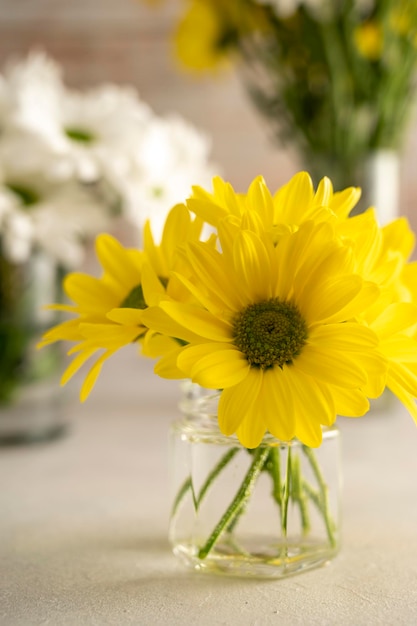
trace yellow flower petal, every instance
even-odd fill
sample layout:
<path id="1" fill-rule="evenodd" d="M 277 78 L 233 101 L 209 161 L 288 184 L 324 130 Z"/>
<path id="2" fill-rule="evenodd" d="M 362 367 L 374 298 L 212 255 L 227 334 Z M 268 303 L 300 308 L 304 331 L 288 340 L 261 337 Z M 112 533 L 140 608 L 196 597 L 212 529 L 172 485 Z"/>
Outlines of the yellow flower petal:
<path id="1" fill-rule="evenodd" d="M 406 391 L 402 385 L 394 378 L 390 378 L 388 383 L 388 387 L 392 392 L 403 404 L 405 406 L 417 425 L 417 407 L 415 394 L 411 394 Z"/>
<path id="2" fill-rule="evenodd" d="M 41 348 L 49 344 L 60 340 L 71 341 L 77 341 L 83 339 L 78 327 L 79 325 L 78 320 L 68 320 L 53 327 L 44 333 L 41 341 L 37 344 L 37 348 Z"/>
<path id="3" fill-rule="evenodd" d="M 149 307 L 146 309 L 141 311 L 140 316 L 143 324 L 149 328 L 162 334 L 183 340 L 188 343 L 201 341 L 202 339 L 199 335 L 173 320 L 169 315 L 159 307 Z"/>
<path id="4" fill-rule="evenodd" d="M 335 407 L 335 410 L 338 415 L 349 417 L 359 417 L 364 415 L 368 411 L 370 406 L 369 401 L 362 389 L 348 389 L 334 385 L 331 386 L 331 391 Z"/>
<path id="5" fill-rule="evenodd" d="M 189 260 L 195 273 L 196 277 L 201 285 L 205 286 L 209 293 L 217 294 L 217 298 L 221 297 L 227 307 L 232 310 L 241 306 L 242 301 L 242 297 L 239 293 L 239 289 L 237 285 L 233 284 L 233 280 L 230 279 L 231 269 L 225 274 L 219 253 L 203 244 L 189 244 L 187 247 Z"/>
<path id="6" fill-rule="evenodd" d="M 85 401 L 91 392 L 94 386 L 101 371 L 104 361 L 108 359 L 114 353 L 111 351 L 109 351 L 104 354 L 97 360 L 89 371 L 87 375 L 81 388 L 80 397 L 81 402 Z"/>
<path id="7" fill-rule="evenodd" d="M 301 297 L 297 294 L 294 299 L 296 303 L 300 308 L 307 321 L 314 320 L 315 323 L 327 321 L 340 322 L 348 319 L 345 312 L 348 306 L 361 291 L 363 283 L 359 276 L 351 275 L 345 276 L 338 276 L 330 278 L 318 289 L 314 289 L 314 284 L 311 285 L 309 290 L 305 289 Z M 358 312 L 361 312 L 359 300 L 358 308 Z"/>
<path id="8" fill-rule="evenodd" d="M 292 389 L 296 397 L 295 403 L 296 419 L 296 434 L 299 439 L 299 427 L 302 420 L 300 416 L 304 415 L 303 420 L 317 424 L 329 426 L 335 421 L 336 416 L 334 404 L 331 393 L 325 384 L 318 379 L 305 374 L 292 366 L 288 366 L 287 381 Z M 304 430 L 308 430 L 307 425 Z M 309 411 L 306 413 L 305 408 Z M 313 428 L 313 432 L 317 432 Z"/>
<path id="9" fill-rule="evenodd" d="M 257 407 L 265 422 L 266 426 L 270 433 L 282 441 L 289 441 L 295 436 L 295 416 L 294 401 L 288 385 L 288 368 L 282 368 L 275 367 L 265 370 L 263 377 L 263 383 L 261 392 L 258 398 Z"/>
<path id="10" fill-rule="evenodd" d="M 167 301 L 160 302 L 160 308 L 176 322 L 187 328 L 192 328 L 195 333 L 204 338 L 219 342 L 230 342 L 233 340 L 232 333 L 232 326 L 227 322 L 216 317 L 209 312 L 197 306 Z"/>
<path id="11" fill-rule="evenodd" d="M 210 342 L 184 348 L 178 358 L 177 364 L 180 369 L 182 369 L 185 375 L 202 386 L 213 389 L 222 389 L 236 385 L 246 377 L 249 369 L 249 365 L 242 353 L 229 344 L 216 343 Z"/>
<path id="12" fill-rule="evenodd" d="M 392 364 L 388 371 L 388 386 L 392 387 L 391 386 L 394 381 L 396 386 L 404 389 L 404 391 L 417 397 L 417 376 L 410 368 L 405 365 L 395 363 L 397 364 Z"/>
<path id="13" fill-rule="evenodd" d="M 262 383 L 262 372 L 254 369 L 249 369 L 246 376 L 241 382 L 234 386 L 223 390 L 220 397 L 218 409 L 218 414 L 219 426 L 222 433 L 228 436 L 234 434 L 245 417 L 247 413 L 252 412 L 253 406 L 257 404 L 258 398 Z"/>
<path id="14" fill-rule="evenodd" d="M 80 324 L 80 332 L 86 339 L 86 344 L 108 349 L 115 351 L 126 345 L 133 342 L 137 339 L 139 334 L 145 330 L 142 326 L 142 328 L 128 326 L 109 324 L 88 324 Z"/>
<path id="15" fill-rule="evenodd" d="M 79 369 L 83 366 L 86 361 L 98 351 L 98 347 L 92 347 L 83 351 L 81 347 L 77 346 L 77 350 L 79 353 L 71 362 L 69 366 L 66 369 L 61 379 L 61 384 L 64 385 L 72 378 Z M 74 353 L 74 348 L 67 353 L 69 354 Z"/>
<path id="16" fill-rule="evenodd" d="M 132 282 L 131 275 L 135 276 L 134 281 L 140 283 L 141 258 L 141 254 L 138 250 L 128 252 L 115 238 L 108 234 L 101 234 L 96 239 L 96 249 L 97 257 L 104 270 L 119 287 L 120 291 L 126 290 L 129 291 L 132 286 Z"/>
<path id="17" fill-rule="evenodd" d="M 356 359 L 348 354 L 336 350 L 322 349 L 316 346 L 306 346 L 298 357 L 294 361 L 293 367 L 308 375 L 328 383 L 352 388 L 359 387 L 367 382 L 367 375 L 362 367 L 360 352 Z"/>
<path id="18" fill-rule="evenodd" d="M 235 266 L 238 278 L 241 277 L 240 290 L 245 290 L 249 302 L 257 301 L 263 299 L 269 299 L 272 295 L 272 290 L 271 269 L 269 261 L 269 256 L 264 244 L 256 234 L 248 231 L 241 231 L 238 235 L 233 249 Z"/>
<path id="19" fill-rule="evenodd" d="M 362 193 L 360 188 L 356 187 L 351 187 L 335 193 L 329 203 L 329 207 L 339 218 L 343 220 L 347 218 L 352 210 L 356 205 L 360 198 Z"/>
<path id="20" fill-rule="evenodd" d="M 82 304 L 83 308 L 86 312 L 95 312 L 107 310 L 118 305 L 117 296 L 105 285 L 99 279 L 80 273 L 73 273 L 68 275 L 64 281 L 64 289 L 69 298 L 79 304 Z"/>
<path id="21" fill-rule="evenodd" d="M 145 302 L 149 306 L 156 306 L 159 302 L 161 298 L 165 296 L 165 289 L 158 276 L 150 264 L 145 262 L 142 271 L 142 281 L 141 283 Z"/>
<path id="22" fill-rule="evenodd" d="M 368 328 L 357 323 L 346 323 L 342 324 L 331 324 L 319 326 L 313 329 L 310 333 L 308 343 L 313 346 L 323 349 L 328 349 L 342 351 L 363 351 L 369 348 L 375 348 L 378 344 L 378 339 L 374 332 Z"/>
<path id="23" fill-rule="evenodd" d="M 299 172 L 274 195 L 274 203 L 279 209 L 279 221 L 294 223 L 299 223 L 307 218 L 305 212 L 307 207 L 311 206 L 314 196 L 314 191 L 311 178 L 307 172 Z"/>
<path id="24" fill-rule="evenodd" d="M 178 347 L 170 352 L 166 353 L 158 362 L 155 366 L 154 371 L 157 375 L 167 379 L 180 379 L 184 378 L 184 372 L 178 368 L 177 363 L 178 356 L 183 349 L 182 347 Z"/>
<path id="25" fill-rule="evenodd" d="M 141 314 L 142 310 L 133 308 L 115 308 L 110 311 L 106 314 L 106 318 L 114 322 L 127 326 L 139 326 L 143 328 L 143 325 L 141 321 Z"/>
<path id="26" fill-rule="evenodd" d="M 381 347 L 383 354 L 391 360 L 396 362 L 411 363 L 417 363 L 417 342 L 416 340 L 406 336 L 401 336 L 397 335 L 384 341 Z"/>
<path id="27" fill-rule="evenodd" d="M 333 194 L 333 187 L 332 183 L 328 177 L 323 177 L 320 181 L 315 194 L 313 204 L 320 207 L 328 206 L 332 198 Z"/>
<path id="28" fill-rule="evenodd" d="M 243 446 L 249 449 L 257 448 L 261 443 L 266 431 L 266 427 L 263 421 L 262 416 L 256 406 L 252 406 L 252 411 L 246 414 L 236 432 L 240 442 Z"/>
<path id="29" fill-rule="evenodd" d="M 392 304 L 386 308 L 372 324 L 372 328 L 382 339 L 390 337 L 395 334 L 415 325 L 417 318 L 417 305 L 410 303 L 402 302 Z"/>
<path id="30" fill-rule="evenodd" d="M 264 224 L 273 224 L 274 210 L 273 200 L 270 192 L 265 183 L 265 181 L 262 176 L 258 176 L 250 185 L 247 196 L 249 206 L 253 208 Z"/>

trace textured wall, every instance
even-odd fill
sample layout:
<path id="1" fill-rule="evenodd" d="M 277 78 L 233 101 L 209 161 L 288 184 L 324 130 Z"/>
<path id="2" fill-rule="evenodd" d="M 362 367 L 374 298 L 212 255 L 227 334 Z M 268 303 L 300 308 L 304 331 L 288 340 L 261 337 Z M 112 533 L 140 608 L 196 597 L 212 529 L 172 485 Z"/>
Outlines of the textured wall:
<path id="1" fill-rule="evenodd" d="M 238 190 L 244 190 L 255 175 L 262 173 L 270 186 L 274 188 L 289 178 L 300 166 L 293 152 L 273 145 L 266 127 L 251 108 L 236 78 L 230 74 L 221 78 L 195 79 L 177 69 L 170 56 L 169 35 L 178 5 L 177 0 L 169 0 L 161 11 L 153 11 L 134 0 L 0 0 L 0 65 L 10 54 L 24 54 L 33 47 L 41 47 L 56 58 L 63 66 L 67 82 L 74 86 L 86 86 L 107 81 L 134 84 L 143 98 L 160 114 L 177 111 L 199 127 L 209 132 L 213 140 L 213 157 L 219 163 L 223 176 L 232 182 Z M 417 183 L 415 157 L 417 150 L 417 124 L 410 131 L 402 160 L 401 183 L 401 212 L 409 217 L 417 229 Z"/>

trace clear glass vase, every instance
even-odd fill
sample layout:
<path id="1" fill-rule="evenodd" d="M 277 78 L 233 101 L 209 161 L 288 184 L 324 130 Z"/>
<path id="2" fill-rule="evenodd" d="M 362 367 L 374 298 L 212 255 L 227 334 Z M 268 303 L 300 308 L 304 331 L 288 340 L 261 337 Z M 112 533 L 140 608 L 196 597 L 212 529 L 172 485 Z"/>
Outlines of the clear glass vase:
<path id="1" fill-rule="evenodd" d="M 352 210 L 352 215 L 360 213 L 371 207 L 375 208 L 379 222 L 384 225 L 399 217 L 401 171 L 399 151 L 388 149 L 376 149 L 370 151 L 359 161 L 353 166 L 346 161 L 343 154 L 336 155 L 332 154 L 327 155 L 310 153 L 304 156 L 305 169 L 311 174 L 316 186 L 325 175 L 331 179 L 335 191 L 340 191 L 351 186 L 359 186 L 363 192 L 357 206 Z"/>
<path id="2" fill-rule="evenodd" d="M 59 321 L 57 313 L 43 308 L 48 303 L 60 301 L 62 273 L 52 260 L 40 253 L 34 253 L 26 263 L 14 264 L 0 255 L 0 445 L 43 441 L 54 438 L 63 433 L 67 425 L 63 408 L 63 395 L 59 385 L 59 380 L 62 373 L 63 356 L 61 347 L 55 344 L 38 351 L 36 346 L 45 330 Z"/>
<path id="3" fill-rule="evenodd" d="M 243 447 L 236 438 L 223 436 L 218 429 L 216 412 L 219 395 L 205 392 L 196 386 L 189 385 L 182 404 L 183 418 L 172 426 L 172 463 L 173 501 L 169 535 L 174 553 L 183 563 L 197 571 L 238 576 L 280 578 L 323 565 L 338 553 L 340 538 L 340 468 L 339 431 L 335 428 L 324 429 L 322 446 L 317 449 L 308 448 L 298 441 L 282 442 L 267 434 L 258 449 L 250 450 Z"/>

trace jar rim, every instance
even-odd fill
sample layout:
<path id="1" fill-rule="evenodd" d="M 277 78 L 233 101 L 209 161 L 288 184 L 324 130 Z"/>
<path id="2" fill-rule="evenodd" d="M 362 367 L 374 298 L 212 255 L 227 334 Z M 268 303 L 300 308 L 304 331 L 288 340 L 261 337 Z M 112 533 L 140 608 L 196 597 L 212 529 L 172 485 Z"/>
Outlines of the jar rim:
<path id="1" fill-rule="evenodd" d="M 214 437 L 220 443 L 237 445 L 241 445 L 236 435 L 224 435 L 220 430 L 217 417 L 217 407 L 221 392 L 220 390 L 214 390 L 203 388 L 196 384 L 187 380 L 187 384 L 182 387 L 183 397 L 179 404 L 180 411 L 184 415 L 174 423 L 173 427 L 176 431 L 180 430 L 185 437 L 208 439 L 213 440 Z M 288 446 L 305 445 L 295 437 L 289 441 L 280 440 L 270 433 L 266 432 L 260 445 L 277 446 Z M 338 425 L 334 424 L 330 426 L 321 425 L 323 441 L 339 436 L 339 430 Z"/>

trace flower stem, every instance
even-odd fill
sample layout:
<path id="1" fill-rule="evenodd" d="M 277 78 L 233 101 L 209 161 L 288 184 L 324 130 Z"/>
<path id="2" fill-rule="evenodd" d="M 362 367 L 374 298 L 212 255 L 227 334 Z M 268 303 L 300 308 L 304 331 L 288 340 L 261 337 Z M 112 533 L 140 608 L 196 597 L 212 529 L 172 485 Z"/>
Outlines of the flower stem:
<path id="1" fill-rule="evenodd" d="M 288 510 L 289 501 L 290 497 L 291 483 L 291 446 L 288 446 L 287 463 L 285 481 L 283 487 L 282 505 L 281 514 L 281 527 L 284 538 L 287 536 Z"/>
<path id="2" fill-rule="evenodd" d="M 204 496 L 214 480 L 215 480 L 220 473 L 232 459 L 240 449 L 239 447 L 234 447 L 229 450 L 220 460 L 208 476 L 202 487 L 198 496 L 195 503 L 197 510 Z"/>
<path id="3" fill-rule="evenodd" d="M 171 516 L 172 518 L 175 514 L 182 500 L 190 488 L 192 492 L 193 492 L 192 485 L 192 481 L 191 476 L 188 476 L 179 489 L 176 496 L 172 507 Z M 195 504 L 195 497 L 193 493 L 193 500 Z"/>
<path id="4" fill-rule="evenodd" d="M 301 522 L 303 535 L 307 535 L 310 530 L 310 521 L 307 503 L 307 499 L 303 487 L 304 482 L 302 476 L 300 458 L 297 453 L 292 460 L 292 499 L 298 504 L 300 512 Z"/>
<path id="5" fill-rule="evenodd" d="M 280 452 L 278 447 L 270 449 L 269 458 L 267 462 L 267 468 L 270 474 L 272 481 L 273 485 L 272 490 L 272 495 L 278 506 L 280 507 L 282 502 L 282 489 L 281 480 L 280 457 Z"/>
<path id="6" fill-rule="evenodd" d="M 303 445 L 303 450 L 309 461 L 319 487 L 319 498 L 312 498 L 322 514 L 324 520 L 329 541 L 332 547 L 336 547 L 336 540 L 334 532 L 334 522 L 330 514 L 328 496 L 328 487 L 324 479 L 316 458 L 312 449 Z"/>
<path id="7" fill-rule="evenodd" d="M 264 466 L 269 454 L 269 449 L 265 448 L 259 447 L 254 454 L 252 463 L 240 487 L 233 500 L 213 531 L 203 547 L 199 550 L 198 557 L 203 560 L 208 554 L 223 531 L 231 522 L 245 504 L 249 497 L 252 489 L 258 477 Z"/>
<path id="8" fill-rule="evenodd" d="M 208 476 L 201 489 L 197 497 L 195 495 L 191 476 L 188 476 L 179 489 L 175 498 L 171 514 L 171 518 L 175 515 L 179 505 L 188 491 L 191 490 L 195 509 L 197 511 L 200 504 L 204 496 L 212 483 L 224 468 L 232 459 L 240 449 L 239 447 L 234 447 L 229 450 L 220 460 Z"/>

